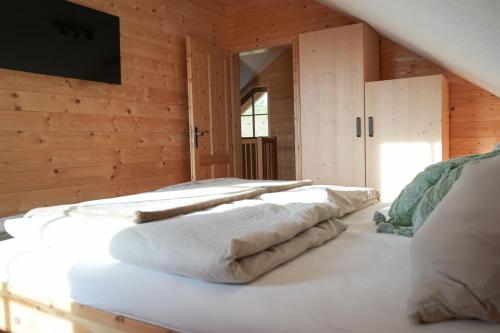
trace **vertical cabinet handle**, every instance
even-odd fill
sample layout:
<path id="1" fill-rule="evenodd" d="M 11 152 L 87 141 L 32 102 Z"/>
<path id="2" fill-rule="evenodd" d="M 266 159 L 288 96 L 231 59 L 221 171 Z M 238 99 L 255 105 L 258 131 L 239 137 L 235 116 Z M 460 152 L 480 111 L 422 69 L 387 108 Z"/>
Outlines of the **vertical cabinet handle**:
<path id="1" fill-rule="evenodd" d="M 362 118 L 358 117 L 356 119 L 356 137 L 360 138 L 362 136 L 361 127 L 361 119 Z"/>
<path id="2" fill-rule="evenodd" d="M 373 117 L 368 117 L 368 127 L 369 137 L 373 137 L 374 135 L 374 128 Z"/>

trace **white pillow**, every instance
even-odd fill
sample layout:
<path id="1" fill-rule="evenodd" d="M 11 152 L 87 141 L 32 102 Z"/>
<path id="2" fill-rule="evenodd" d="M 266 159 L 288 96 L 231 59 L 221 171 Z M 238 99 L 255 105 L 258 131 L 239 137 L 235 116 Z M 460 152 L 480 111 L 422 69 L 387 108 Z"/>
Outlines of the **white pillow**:
<path id="1" fill-rule="evenodd" d="M 476 319 L 500 322 L 500 156 L 489 159 L 472 162 L 465 167 L 461 176 L 416 234 L 412 242 L 411 255 L 415 278 L 414 288 L 408 302 L 409 315 L 417 322 L 435 322 L 453 319 Z"/>

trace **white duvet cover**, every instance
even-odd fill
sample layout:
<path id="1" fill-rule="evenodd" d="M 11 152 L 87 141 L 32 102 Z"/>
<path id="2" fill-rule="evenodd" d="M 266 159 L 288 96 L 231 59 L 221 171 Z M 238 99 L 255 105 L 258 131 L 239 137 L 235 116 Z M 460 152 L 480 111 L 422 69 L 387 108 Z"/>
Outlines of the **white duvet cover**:
<path id="1" fill-rule="evenodd" d="M 286 186 L 300 182 L 261 181 L 232 178 L 221 178 L 221 179 L 192 182 L 167 187 L 154 191 L 113 198 L 89 201 L 73 204 L 37 208 L 30 211 L 22 217 L 7 219 L 5 223 L 5 229 L 12 237 L 30 239 L 35 242 L 53 245 L 64 245 L 69 247 L 86 246 L 91 239 L 95 247 L 107 247 L 111 237 L 119 231 L 132 225 L 136 222 L 136 216 L 140 211 L 171 210 L 180 207 L 194 205 L 207 201 L 216 200 L 226 196 L 257 192 L 260 188 L 275 186 Z"/>
<path id="2" fill-rule="evenodd" d="M 236 201 L 209 209 L 160 221 L 132 226 L 117 233 L 110 242 L 110 254 L 120 261 L 155 270 L 218 283 L 246 283 L 301 254 L 309 249 L 319 246 L 339 236 L 347 227 L 338 219 L 348 213 L 362 209 L 376 202 L 378 194 L 374 190 L 362 188 L 356 189 L 349 189 L 323 185 L 301 187 L 286 191 L 263 194 L 250 200 Z"/>
<path id="3" fill-rule="evenodd" d="M 39 243 L 56 246 L 72 251 L 79 249 L 83 251 L 110 251 L 113 257 L 120 261 L 155 270 L 218 283 L 246 283 L 305 252 L 335 238 L 345 230 L 345 225 L 335 219 L 368 206 L 378 201 L 378 193 L 372 189 L 314 185 L 309 181 L 250 181 L 239 179 L 215 179 L 167 188 L 157 191 L 115 198 L 59 206 L 38 208 L 28 212 L 24 218 L 7 221 L 7 231 L 15 237 L 29 239 Z M 187 208 L 183 214 L 138 225 L 136 219 L 144 213 L 171 216 L 171 212 L 178 212 L 178 208 Z"/>

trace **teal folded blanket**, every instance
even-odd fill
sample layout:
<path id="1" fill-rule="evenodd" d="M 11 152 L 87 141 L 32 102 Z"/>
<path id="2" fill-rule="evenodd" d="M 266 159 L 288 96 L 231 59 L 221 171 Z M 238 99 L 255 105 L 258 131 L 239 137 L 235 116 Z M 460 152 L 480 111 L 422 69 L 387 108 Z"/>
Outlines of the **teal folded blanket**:
<path id="1" fill-rule="evenodd" d="M 412 182 L 405 187 L 393 203 L 387 215 L 381 212 L 376 212 L 373 219 L 378 226 L 377 232 L 382 233 L 388 233 L 412 237 L 415 233 L 423 224 L 434 209 L 449 191 L 455 182 L 460 176 L 464 166 L 471 161 L 490 158 L 495 156 L 500 155 L 500 150 L 496 150 L 485 154 L 478 154 L 456 158 L 434 164 L 428 167 L 417 175 Z"/>

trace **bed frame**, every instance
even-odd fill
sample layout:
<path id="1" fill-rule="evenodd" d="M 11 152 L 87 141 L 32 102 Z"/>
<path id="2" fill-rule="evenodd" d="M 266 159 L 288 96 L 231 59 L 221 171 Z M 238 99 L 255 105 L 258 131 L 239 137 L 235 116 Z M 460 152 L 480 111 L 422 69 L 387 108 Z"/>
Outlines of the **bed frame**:
<path id="1" fill-rule="evenodd" d="M 0 292 L 0 332 L 9 333 L 122 333 L 178 333 L 173 331 L 143 322 L 116 315 L 66 300 L 55 299 L 36 293 L 16 289 L 7 283 L 3 283 Z"/>

